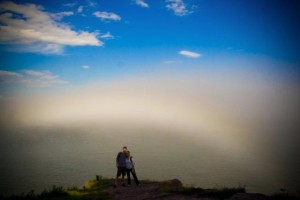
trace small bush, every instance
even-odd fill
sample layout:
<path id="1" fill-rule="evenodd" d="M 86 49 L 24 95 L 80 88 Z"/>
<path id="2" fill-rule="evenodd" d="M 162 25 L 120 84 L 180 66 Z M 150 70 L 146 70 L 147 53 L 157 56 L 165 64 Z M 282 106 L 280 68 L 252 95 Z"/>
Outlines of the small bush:
<path id="1" fill-rule="evenodd" d="M 51 190 L 47 191 L 48 190 L 44 190 L 39 196 L 43 198 L 46 197 L 52 197 L 50 198 L 57 197 L 66 197 L 70 195 L 62 188 L 64 187 L 58 186 L 53 186 Z"/>

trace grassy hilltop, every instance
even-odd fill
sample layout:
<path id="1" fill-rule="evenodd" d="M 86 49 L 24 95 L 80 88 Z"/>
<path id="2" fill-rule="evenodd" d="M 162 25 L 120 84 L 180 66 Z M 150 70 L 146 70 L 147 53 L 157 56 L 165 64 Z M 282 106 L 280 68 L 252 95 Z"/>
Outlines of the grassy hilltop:
<path id="1" fill-rule="evenodd" d="M 239 188 L 206 189 L 191 187 L 184 187 L 181 182 L 177 179 L 166 181 L 153 181 L 145 180 L 141 181 L 142 186 L 132 186 L 122 187 L 124 186 L 113 187 L 114 179 L 101 178 L 98 180 L 91 180 L 80 187 L 66 188 L 54 186 L 51 190 L 45 190 L 39 194 L 35 194 L 34 191 L 24 194 L 18 196 L 14 195 L 7 197 L 0 196 L 0 199 L 13 200 L 25 200 L 29 199 L 42 200 L 95 200 L 103 200 L 122 199 L 127 200 L 153 199 L 174 200 L 178 199 L 187 200 L 192 199 L 219 200 L 223 199 L 232 200 L 280 200 L 278 199 L 287 200 L 294 200 L 299 199 L 299 196 L 291 195 L 285 193 L 269 196 L 261 194 L 254 194 L 246 193 L 245 188 Z"/>

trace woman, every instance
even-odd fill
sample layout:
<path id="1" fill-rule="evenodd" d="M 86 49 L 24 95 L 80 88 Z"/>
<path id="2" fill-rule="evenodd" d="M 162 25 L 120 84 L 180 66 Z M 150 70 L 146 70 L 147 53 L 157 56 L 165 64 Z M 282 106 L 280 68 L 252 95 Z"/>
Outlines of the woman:
<path id="1" fill-rule="evenodd" d="M 138 187 L 140 184 L 136 174 L 134 166 L 135 164 L 132 156 L 130 156 L 130 151 L 127 151 L 126 156 L 126 167 L 127 177 L 128 185 L 131 185 L 131 179 L 130 174 L 132 174 L 135 182 Z"/>

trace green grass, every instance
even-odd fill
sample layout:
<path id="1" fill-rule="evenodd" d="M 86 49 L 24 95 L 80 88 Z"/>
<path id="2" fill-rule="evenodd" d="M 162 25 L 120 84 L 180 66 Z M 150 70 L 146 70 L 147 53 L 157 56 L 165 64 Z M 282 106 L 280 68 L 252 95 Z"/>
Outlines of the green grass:
<path id="1" fill-rule="evenodd" d="M 102 179 L 98 181 L 94 180 L 91 180 L 84 184 L 84 186 L 80 187 L 76 187 L 65 189 L 62 187 L 54 186 L 49 190 L 45 190 L 39 194 L 35 194 L 34 191 L 31 191 L 26 194 L 23 194 L 19 196 L 13 195 L 9 197 L 4 198 L 2 199 L 13 200 L 49 200 L 86 200 L 90 199 L 97 200 L 109 200 L 113 199 L 112 197 L 102 191 L 113 184 L 113 179 Z"/>

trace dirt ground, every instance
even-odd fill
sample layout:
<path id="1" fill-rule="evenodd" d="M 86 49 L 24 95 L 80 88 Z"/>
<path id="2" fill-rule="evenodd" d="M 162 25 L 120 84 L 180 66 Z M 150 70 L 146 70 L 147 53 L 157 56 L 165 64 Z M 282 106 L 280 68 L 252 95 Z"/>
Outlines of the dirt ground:
<path id="1" fill-rule="evenodd" d="M 195 199 L 208 200 L 215 200 L 211 198 L 202 198 L 190 196 L 186 196 L 175 194 L 165 193 L 160 191 L 160 186 L 157 184 L 144 184 L 146 185 L 136 186 L 126 186 L 128 187 L 121 186 L 113 187 L 113 186 L 106 189 L 105 192 L 106 192 L 114 196 L 114 199 L 119 200 L 142 200 L 153 199 L 172 200 L 191 200 Z"/>
<path id="2" fill-rule="evenodd" d="M 126 187 L 119 185 L 121 186 L 114 187 L 112 186 L 104 190 L 106 192 L 115 197 L 114 198 L 114 199 L 119 200 L 150 200 L 154 199 L 167 200 L 217 200 L 216 198 L 204 197 L 200 197 L 196 195 L 189 195 L 187 196 L 179 194 L 161 192 L 159 184 L 151 183 L 148 184 L 144 184 L 140 186 L 126 186 Z M 236 194 L 234 195 L 230 198 L 227 200 L 266 200 L 270 199 L 265 195 L 259 194 L 239 193 L 241 194 Z"/>

